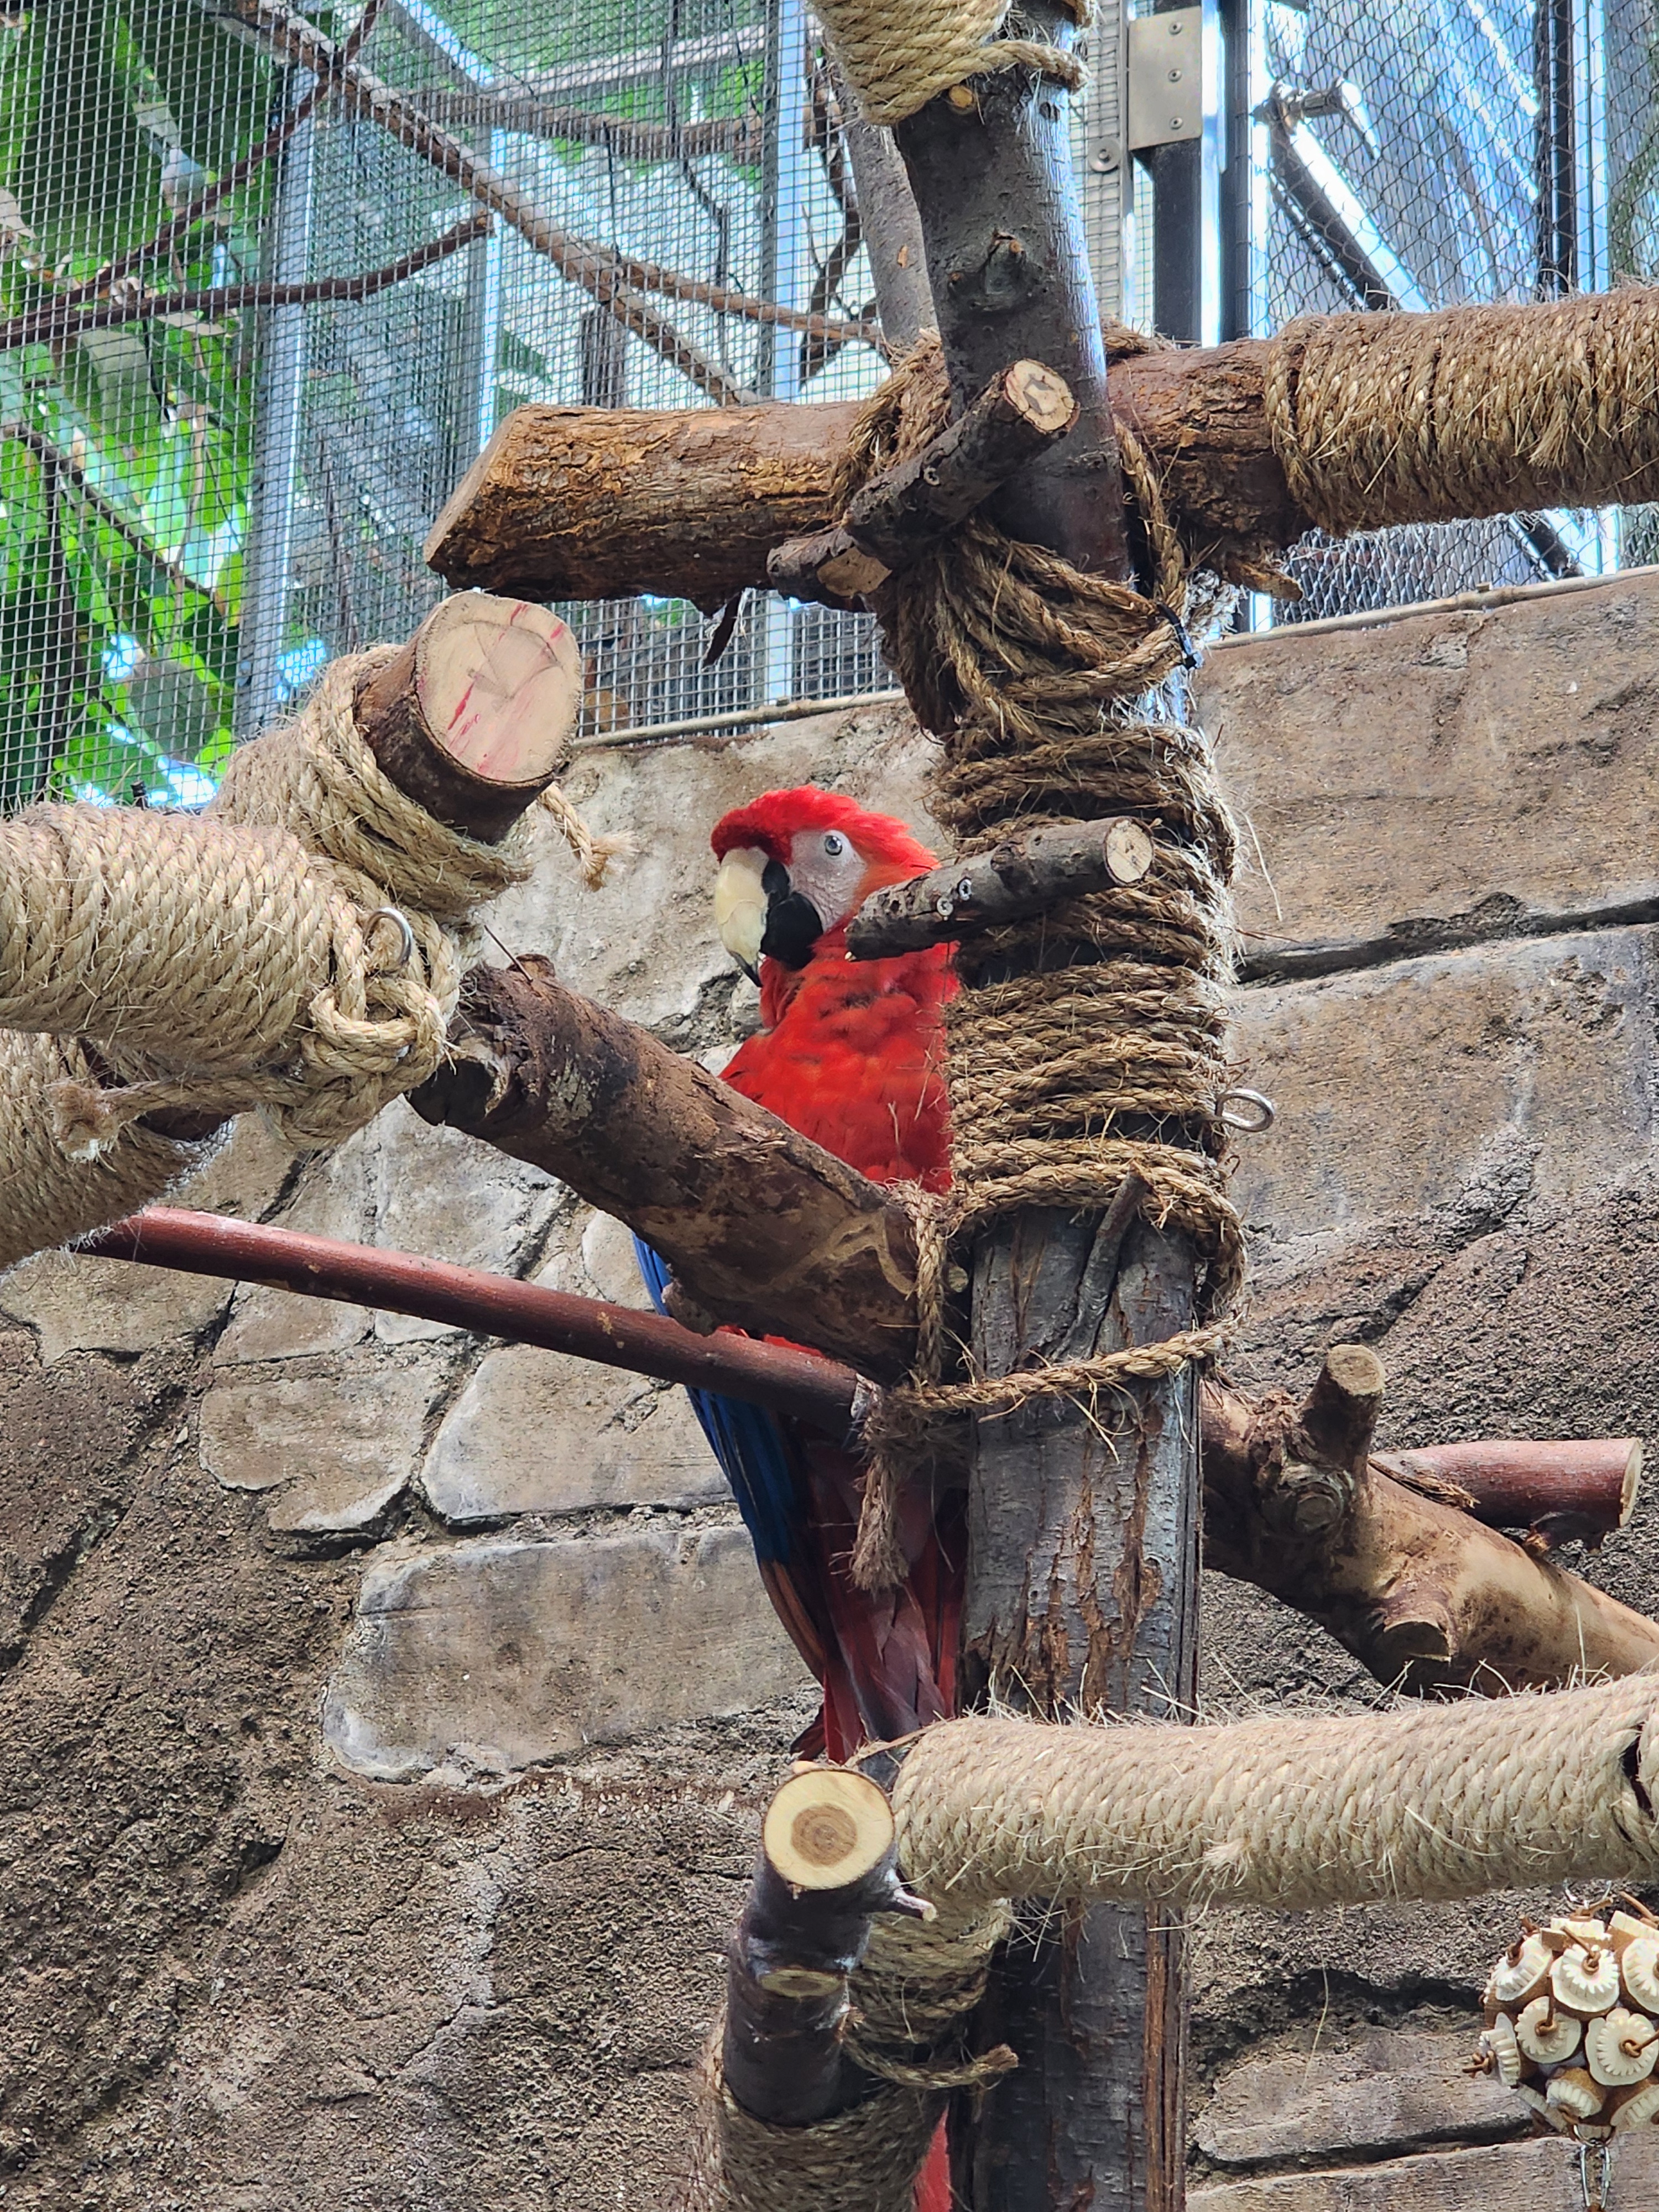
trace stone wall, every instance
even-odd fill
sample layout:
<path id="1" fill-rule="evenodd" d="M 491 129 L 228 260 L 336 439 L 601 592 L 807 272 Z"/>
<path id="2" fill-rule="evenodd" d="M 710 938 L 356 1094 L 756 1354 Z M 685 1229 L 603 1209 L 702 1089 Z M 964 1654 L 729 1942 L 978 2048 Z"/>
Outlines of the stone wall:
<path id="1" fill-rule="evenodd" d="M 734 1511 L 679 1394 L 551 1355 L 481 1344 L 433 1325 L 131 1267 L 47 1257 L 0 1284 L 0 2201 L 10 2207 L 581 2212 L 655 2203 L 683 2146 L 693 2064 L 764 1796 L 812 1699 L 763 1598 Z M 1387 1442 L 1498 1432 L 1643 1432 L 1655 1395 L 1653 777 L 1659 578 L 1645 574 L 1506 606 L 1233 643 L 1213 656 L 1201 695 L 1245 828 L 1239 1052 L 1281 1115 L 1239 1167 L 1256 1269 L 1239 1376 L 1303 1382 L 1328 1341 L 1362 1335 L 1389 1364 Z M 1559 2147 L 1522 2143 L 1506 2102 L 1462 2079 L 1472 1988 L 1518 1901 L 1472 1908 L 1215 1917 L 1194 1935 L 1194 2186 L 1207 2212 L 1577 2202 Z M 491 918 L 506 945 L 549 952 L 571 981 L 716 1065 L 753 1011 L 719 950 L 708 911 L 708 826 L 762 787 L 812 777 L 924 823 L 924 743 L 872 711 L 716 745 L 588 754 L 571 787 L 597 826 L 633 830 L 638 851 L 600 894 L 585 894 L 550 836 L 536 882 Z M 640 1302 L 628 1237 L 560 1188 L 395 1109 L 334 1156 L 289 1162 L 246 1126 L 188 1195 L 192 1202 Z M 1224 1710 L 1272 1697 L 1373 1703 L 1376 1691 L 1319 1630 L 1248 1589 L 1207 1580 L 1206 1697 Z M 1654 1602 L 1655 1525 L 1645 1513 L 1589 1569 L 1637 1605 Z M 1414 923 L 1463 915 L 1464 950 Z"/>

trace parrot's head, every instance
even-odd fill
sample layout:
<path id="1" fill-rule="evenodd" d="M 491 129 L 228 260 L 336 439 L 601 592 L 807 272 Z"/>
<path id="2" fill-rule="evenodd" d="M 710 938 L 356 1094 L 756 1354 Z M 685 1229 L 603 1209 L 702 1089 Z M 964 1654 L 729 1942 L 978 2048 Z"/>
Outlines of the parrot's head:
<path id="1" fill-rule="evenodd" d="M 720 864 L 714 890 L 715 917 L 725 949 L 754 978 L 763 955 L 793 970 L 805 967 L 823 939 L 839 929 L 873 890 L 915 878 L 936 866 L 935 858 L 899 820 L 866 810 L 847 796 L 809 786 L 768 793 L 721 818 L 710 840 Z"/>

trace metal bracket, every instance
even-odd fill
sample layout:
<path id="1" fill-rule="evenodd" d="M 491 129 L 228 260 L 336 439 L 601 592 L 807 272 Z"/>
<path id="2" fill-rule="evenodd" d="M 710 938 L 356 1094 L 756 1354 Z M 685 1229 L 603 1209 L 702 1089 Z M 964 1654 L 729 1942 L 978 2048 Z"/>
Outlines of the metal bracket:
<path id="1" fill-rule="evenodd" d="M 1131 152 L 1202 137 L 1204 124 L 1202 7 L 1194 5 L 1136 17 L 1128 23 L 1127 141 Z"/>

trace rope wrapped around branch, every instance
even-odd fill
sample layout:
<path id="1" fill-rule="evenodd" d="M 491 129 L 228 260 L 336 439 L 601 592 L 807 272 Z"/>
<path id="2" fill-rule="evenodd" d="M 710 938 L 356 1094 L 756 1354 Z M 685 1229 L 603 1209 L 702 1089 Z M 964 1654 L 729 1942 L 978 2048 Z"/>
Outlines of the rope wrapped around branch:
<path id="1" fill-rule="evenodd" d="M 353 705 L 359 688 L 396 650 L 387 646 L 331 665 L 299 718 L 238 750 L 204 818 L 83 807 L 37 808 L 0 828 L 0 1152 L 8 1185 L 0 1218 L 0 1267 L 150 1201 L 199 1160 L 199 1149 L 139 1127 L 141 1117 L 179 1111 L 212 1121 L 259 1107 L 292 1146 L 337 1144 L 440 1065 L 477 908 L 530 872 L 525 830 L 489 845 L 444 825 L 390 781 L 357 728 Z"/>
<path id="2" fill-rule="evenodd" d="M 1066 1725 L 981 1717 L 936 1723 L 908 1747 L 892 1796 L 904 1879 L 942 1906 L 964 1912 L 990 1899 L 1139 1899 L 1176 1905 L 1230 1904 L 1294 1911 L 1396 1899 L 1445 1900 L 1516 1886 L 1652 1880 L 1659 1875 L 1659 1681 L 1650 1674 L 1586 1688 L 1370 1716 L 1282 1712 L 1228 1725 Z"/>
<path id="3" fill-rule="evenodd" d="M 883 1917 L 872 1927 L 868 1951 L 852 1977 L 846 2049 L 871 2080 L 869 2094 L 830 2118 L 805 2126 L 781 2126 L 760 2120 L 740 2107 L 725 2087 L 719 2069 L 723 2027 L 717 2021 L 706 2058 L 689 2178 L 674 2212 L 911 2212 L 913 2185 L 952 2088 L 986 2087 L 1016 2063 L 1006 2045 L 977 2056 L 964 2052 L 963 2031 L 984 1993 L 992 1954 L 1010 1924 L 1007 1909 L 995 1903 L 927 1924 Z"/>
<path id="4" fill-rule="evenodd" d="M 1222 1320 L 1243 1282 L 1242 1237 L 1226 1189 L 1220 1104 L 1232 1079 L 1224 1048 L 1233 835 L 1203 739 L 1148 695 L 1191 657 L 1188 632 L 1212 613 L 1188 573 L 1143 452 L 1121 430 L 1125 471 L 1137 494 L 1154 574 L 1153 595 L 1077 570 L 1046 550 L 1007 539 L 980 510 L 945 543 L 884 586 L 877 602 L 891 657 L 920 718 L 945 740 L 930 798 L 963 856 L 990 849 L 1010 829 L 1133 812 L 1158 829 L 1158 859 L 1140 883 L 1071 899 L 1041 916 L 985 933 L 958 950 L 959 994 L 947 1012 L 947 1076 L 954 1134 L 954 1188 L 942 1202 L 917 1196 L 921 1354 L 914 1381 L 889 1393 L 865 1432 L 873 1454 L 853 1571 L 865 1587 L 882 1587 L 902 1572 L 896 1537 L 896 1484 L 969 1416 L 1008 1413 L 1037 1395 L 1096 1399 L 1207 1358 L 1224 1339 Z M 1004 1215 L 1030 1206 L 1103 1211 L 1130 1176 L 1145 1185 L 1144 1217 L 1189 1237 L 1206 1266 L 1196 1325 L 1166 1340 L 1005 1376 L 944 1380 L 945 1250 Z M 937 339 L 927 339 L 866 405 L 843 467 L 841 502 L 870 474 L 920 450 L 949 419 L 949 391 Z"/>
<path id="5" fill-rule="evenodd" d="M 1033 68 L 1075 90 L 1085 79 L 1077 58 L 1043 42 L 1019 35 L 1013 0 L 915 0 L 897 9 L 884 0 L 824 0 L 818 11 L 832 48 L 867 120 L 890 126 L 914 114 L 939 93 L 974 77 L 1022 66 Z M 1091 20 L 1090 0 L 1066 0 L 1080 27 Z"/>

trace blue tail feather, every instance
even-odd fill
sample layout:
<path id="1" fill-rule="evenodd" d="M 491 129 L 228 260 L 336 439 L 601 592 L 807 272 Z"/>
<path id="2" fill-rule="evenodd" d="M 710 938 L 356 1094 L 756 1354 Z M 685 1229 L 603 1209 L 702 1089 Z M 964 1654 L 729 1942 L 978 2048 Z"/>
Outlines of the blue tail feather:
<path id="1" fill-rule="evenodd" d="M 697 1389 L 687 1389 L 695 1413 L 726 1478 L 761 1563 L 787 1566 L 797 1553 L 796 1532 L 799 1510 L 793 1455 L 780 1419 L 767 1409 Z M 659 1313 L 666 1312 L 663 1297 L 672 1273 L 659 1255 L 637 1236 L 634 1242 L 642 1279 Z"/>

